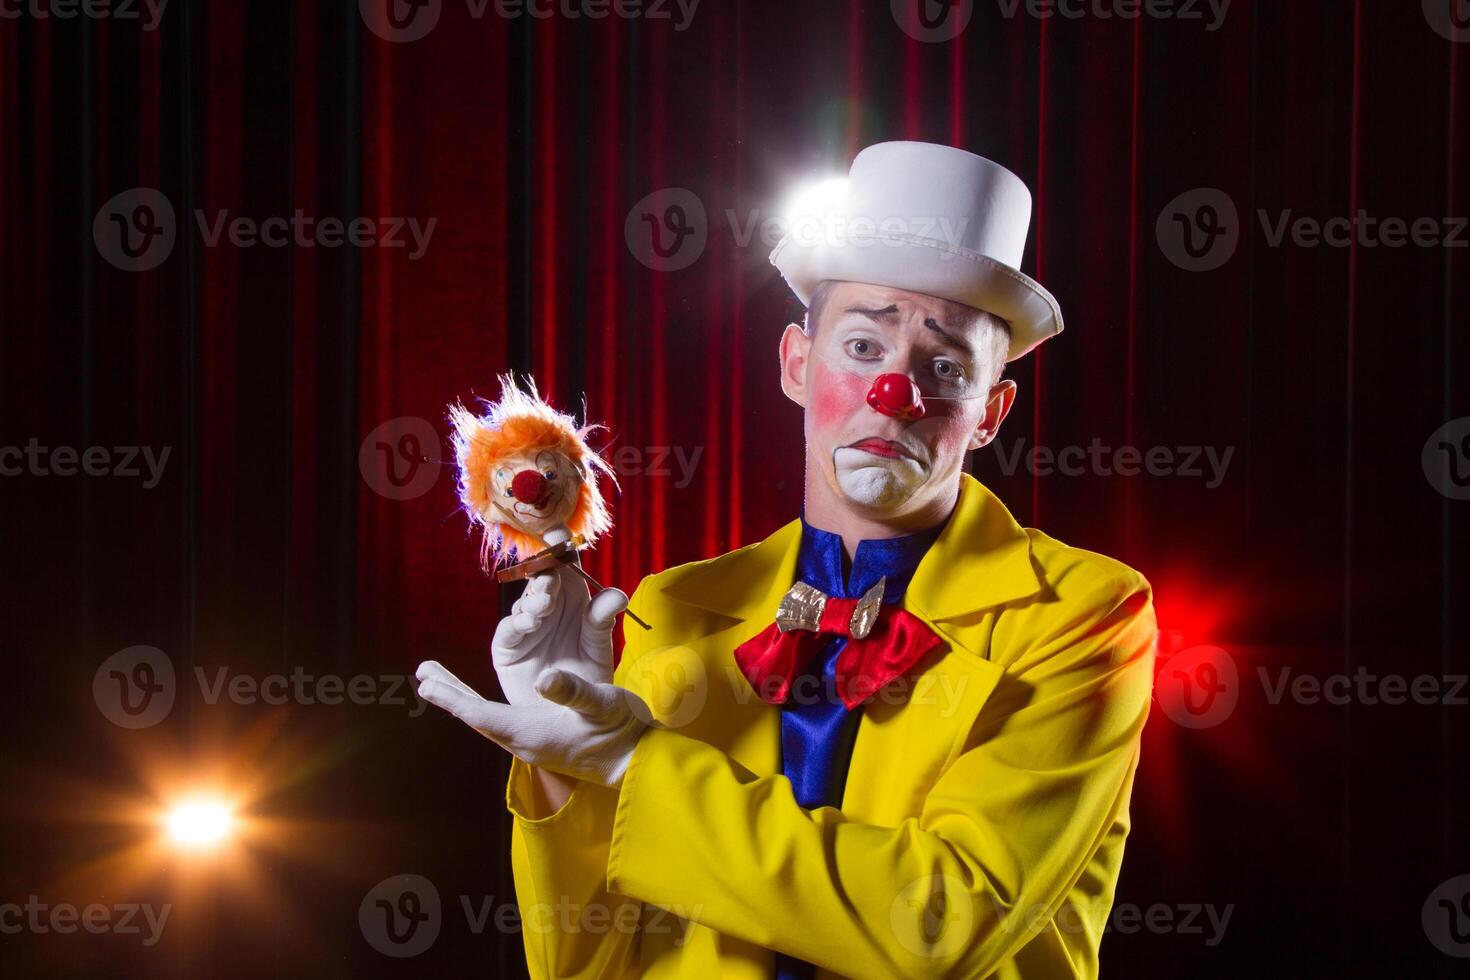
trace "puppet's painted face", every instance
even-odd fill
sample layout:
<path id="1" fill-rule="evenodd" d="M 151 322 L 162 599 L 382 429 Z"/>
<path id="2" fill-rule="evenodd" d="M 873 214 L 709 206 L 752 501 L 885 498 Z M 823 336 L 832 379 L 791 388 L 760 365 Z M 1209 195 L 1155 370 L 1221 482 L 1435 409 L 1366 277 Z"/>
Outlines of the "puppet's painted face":
<path id="1" fill-rule="evenodd" d="M 490 513 L 485 516 L 490 522 L 507 524 L 539 539 L 550 529 L 568 522 L 576 508 L 584 477 L 579 465 L 562 453 L 552 449 L 542 449 L 504 456 L 491 476 Z"/>
<path id="2" fill-rule="evenodd" d="M 836 496 L 874 515 L 895 515 L 916 510 L 947 492 L 952 493 L 967 452 L 993 437 L 999 418 L 985 431 L 993 410 L 992 383 L 1005 350 L 989 321 L 958 304 L 891 287 L 846 282 L 834 284 L 810 338 L 801 337 L 808 347 L 804 361 L 805 432 L 809 467 L 817 467 Z M 896 402 L 906 401 L 914 411 L 894 410 Z"/>

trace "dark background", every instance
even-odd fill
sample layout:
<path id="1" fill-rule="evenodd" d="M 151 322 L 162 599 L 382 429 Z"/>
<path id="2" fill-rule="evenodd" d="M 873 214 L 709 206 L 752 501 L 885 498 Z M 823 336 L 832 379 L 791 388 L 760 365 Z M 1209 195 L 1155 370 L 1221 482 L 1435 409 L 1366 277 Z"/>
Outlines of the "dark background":
<path id="1" fill-rule="evenodd" d="M 1035 215 L 1025 266 L 1060 298 L 1069 330 L 1012 369 L 1023 391 L 999 446 L 1211 447 L 1234 455 L 1218 488 L 1197 477 L 1009 474 L 991 449 L 974 466 L 1025 524 L 1133 564 L 1155 583 L 1162 628 L 1161 697 L 1173 653 L 1212 643 L 1238 668 L 1238 708 L 1213 728 L 1179 726 L 1156 704 L 1137 786 L 1119 907 L 1233 907 L 1222 941 L 1170 927 L 1115 930 L 1102 951 L 1105 976 L 1451 976 L 1465 964 L 1432 945 L 1420 913 L 1440 883 L 1468 872 L 1465 704 L 1272 703 L 1258 674 L 1466 674 L 1464 503 L 1438 492 L 1420 462 L 1431 432 L 1470 411 L 1459 365 L 1468 349 L 1463 248 L 1271 245 L 1257 216 L 1442 218 L 1466 213 L 1470 48 L 1438 34 L 1417 1 L 1234 2 L 1217 31 L 1205 20 L 1035 17 L 983 0 L 958 39 L 927 44 L 904 33 L 886 2 L 702 2 L 685 31 L 673 20 L 474 17 L 454 0 L 425 39 L 391 44 L 368 30 L 353 2 L 171 2 L 155 31 L 133 20 L 0 19 L 0 445 L 171 447 L 163 480 L 26 474 L 1 478 L 5 691 L 0 902 L 173 904 L 161 943 L 129 935 L 0 934 L 5 976 L 516 976 L 523 970 L 519 934 L 467 922 L 464 907 L 511 903 L 503 753 L 451 719 L 403 705 L 208 703 L 193 674 L 402 675 L 430 656 L 493 692 L 486 648 L 504 599 L 481 574 L 445 468 L 419 497 L 393 501 L 358 449 L 386 421 L 419 417 L 439 430 L 449 400 L 495 394 L 497 372 L 529 369 L 568 408 L 581 397 L 626 454 L 615 531 L 590 562 L 594 573 L 631 591 L 641 574 L 753 541 L 799 513 L 800 417 L 777 389 L 775 341 L 798 309 L 757 239 L 742 247 L 725 215 L 769 217 L 799 180 L 841 172 L 861 145 L 895 137 L 957 143 L 1006 164 L 1034 189 Z M 263 219 L 300 208 L 309 216 L 438 219 L 428 249 L 209 247 L 191 219 L 195 209 Z M 179 676 L 176 705 L 163 722 L 135 732 L 110 724 L 91 693 L 94 673 L 112 653 L 141 643 L 164 650 Z M 239 794 L 251 831 L 227 857 L 178 856 L 152 843 L 151 813 L 191 786 L 217 784 Z M 416 959 L 382 956 L 359 927 L 359 904 L 378 881 L 405 872 L 432 880 L 443 907 L 439 939 Z M 180 218 L 176 247 L 156 270 L 125 272 L 103 259 L 92 223 L 112 196 L 138 186 L 165 194 Z M 1240 247 L 1220 269 L 1186 272 L 1167 258 L 1154 224 L 1177 194 L 1220 188 L 1240 209 Z M 708 247 L 687 269 L 655 272 L 624 241 L 634 203 L 666 186 L 693 190 L 708 212 Z M 662 446 L 702 455 L 688 485 L 653 465 Z"/>

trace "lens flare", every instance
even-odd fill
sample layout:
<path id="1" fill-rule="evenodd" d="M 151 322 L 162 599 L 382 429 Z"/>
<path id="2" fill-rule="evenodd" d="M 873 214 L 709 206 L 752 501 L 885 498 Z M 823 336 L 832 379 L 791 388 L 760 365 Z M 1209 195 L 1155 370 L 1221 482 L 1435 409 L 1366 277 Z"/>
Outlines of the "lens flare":
<path id="1" fill-rule="evenodd" d="M 213 846 L 224 840 L 232 832 L 234 821 L 231 809 L 222 802 L 211 800 L 198 800 L 180 804 L 168 812 L 166 819 L 166 828 L 169 836 L 175 843 L 188 847 L 200 848 Z"/>
<path id="2" fill-rule="evenodd" d="M 793 192 L 785 203 L 782 212 L 787 222 L 794 223 L 803 220 L 820 220 L 843 201 L 848 189 L 848 180 L 844 177 L 832 177 L 803 185 Z"/>

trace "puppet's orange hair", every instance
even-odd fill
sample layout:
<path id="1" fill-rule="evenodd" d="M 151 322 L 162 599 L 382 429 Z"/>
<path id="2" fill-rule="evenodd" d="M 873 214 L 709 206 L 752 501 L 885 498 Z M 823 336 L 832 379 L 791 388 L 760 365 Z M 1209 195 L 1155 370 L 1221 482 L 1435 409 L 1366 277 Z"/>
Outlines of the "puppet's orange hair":
<path id="1" fill-rule="evenodd" d="M 501 398 L 488 404 L 486 414 L 478 417 L 458 402 L 448 408 L 459 472 L 459 497 L 471 521 L 483 527 L 480 557 L 484 569 L 523 558 L 545 547 L 543 542 L 509 525 L 495 521 L 491 515 L 492 475 L 506 456 L 549 449 L 560 453 L 578 465 L 582 478 L 578 498 L 567 528 L 575 535 L 581 535 L 589 546 L 612 526 L 610 514 L 598 483 L 598 474 L 606 474 L 616 484 L 616 478 L 606 461 L 586 443 L 587 435 L 604 427 L 593 424 L 580 425 L 573 417 L 556 410 L 542 400 L 532 379 L 526 378 L 526 391 L 519 387 L 512 375 L 500 375 Z"/>

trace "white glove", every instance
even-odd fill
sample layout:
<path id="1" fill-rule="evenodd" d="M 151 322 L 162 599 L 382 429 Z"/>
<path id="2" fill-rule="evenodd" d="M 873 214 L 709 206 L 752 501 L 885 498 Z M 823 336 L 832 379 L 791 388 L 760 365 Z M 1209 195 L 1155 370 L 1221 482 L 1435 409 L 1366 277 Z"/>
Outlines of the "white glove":
<path id="1" fill-rule="evenodd" d="M 647 705 L 634 693 L 607 683 L 594 683 L 569 670 L 550 668 L 533 683 L 532 701 L 508 705 L 484 699 L 438 663 L 427 662 L 418 667 L 419 697 L 449 712 L 526 763 L 577 779 L 612 787 L 619 786 L 640 736 L 653 720 Z"/>
<path id="2" fill-rule="evenodd" d="M 561 668 L 594 683 L 610 683 L 613 675 L 613 650 L 612 631 L 618 615 L 628 606 L 628 595 L 614 588 L 604 589 L 591 599 L 585 581 L 571 568 L 561 567 L 533 576 L 522 596 L 513 604 L 511 613 L 499 622 L 491 645 L 492 661 L 507 700 L 513 705 L 530 704 L 540 701 L 534 690 L 536 679 L 548 668 Z M 544 535 L 547 545 L 556 545 L 570 536 L 565 528 L 556 528 Z"/>

